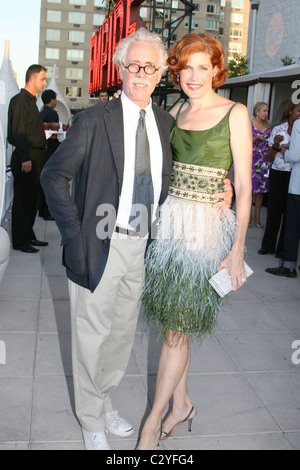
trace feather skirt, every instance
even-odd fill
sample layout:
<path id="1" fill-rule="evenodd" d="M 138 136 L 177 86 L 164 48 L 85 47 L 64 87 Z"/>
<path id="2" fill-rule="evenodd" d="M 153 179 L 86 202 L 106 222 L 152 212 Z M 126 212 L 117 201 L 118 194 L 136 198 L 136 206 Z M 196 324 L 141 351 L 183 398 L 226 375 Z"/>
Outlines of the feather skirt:
<path id="1" fill-rule="evenodd" d="M 220 263 L 230 251 L 234 240 L 236 228 L 236 220 L 233 212 L 227 208 L 220 213 L 209 203 L 196 202 L 175 197 L 169 195 L 161 209 L 160 220 L 155 241 L 149 247 L 146 258 L 146 272 L 145 285 L 142 298 L 146 319 L 154 321 L 161 332 L 167 337 L 168 331 L 181 332 L 200 338 L 213 332 L 216 322 L 218 313 L 223 301 L 208 283 L 208 279 L 215 274 Z"/>

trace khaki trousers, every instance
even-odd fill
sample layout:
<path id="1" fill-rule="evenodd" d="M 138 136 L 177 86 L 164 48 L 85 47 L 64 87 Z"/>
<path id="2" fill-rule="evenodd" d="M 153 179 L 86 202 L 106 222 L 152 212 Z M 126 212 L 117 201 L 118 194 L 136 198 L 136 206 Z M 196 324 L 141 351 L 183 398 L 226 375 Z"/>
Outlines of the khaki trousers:
<path id="1" fill-rule="evenodd" d="M 109 394 L 118 386 L 126 370 L 134 339 L 144 279 L 144 257 L 147 240 L 136 237 L 118 234 L 114 234 L 105 271 L 97 288 L 93 293 L 69 280 L 69 288 L 72 323 L 72 358 L 76 413 L 82 427 L 88 432 L 99 432 L 105 430 L 105 414 L 112 410 Z"/>

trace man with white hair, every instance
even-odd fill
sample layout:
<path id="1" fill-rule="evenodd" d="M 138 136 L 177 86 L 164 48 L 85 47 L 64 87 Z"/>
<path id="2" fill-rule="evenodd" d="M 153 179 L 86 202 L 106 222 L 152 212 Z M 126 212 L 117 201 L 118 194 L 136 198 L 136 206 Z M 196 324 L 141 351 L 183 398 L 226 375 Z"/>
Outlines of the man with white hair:
<path id="1" fill-rule="evenodd" d="M 135 173 L 136 135 L 141 109 L 145 110 L 145 120 L 150 150 L 150 162 L 152 185 L 153 223 L 157 206 L 164 201 L 167 195 L 172 164 L 172 157 L 169 140 L 174 118 L 151 102 L 151 96 L 166 67 L 166 51 L 159 37 L 141 29 L 134 35 L 122 41 L 115 56 L 123 86 L 122 99 L 108 101 L 89 108 L 76 116 L 65 140 L 45 166 L 41 179 L 50 211 L 55 219 L 62 236 L 63 259 L 69 281 L 72 322 L 72 350 L 76 413 L 81 424 L 86 448 L 90 450 L 109 449 L 105 430 L 119 436 L 131 436 L 134 431 L 133 426 L 121 418 L 111 405 L 110 392 L 117 387 L 125 372 L 133 344 L 143 284 L 144 256 L 148 239 L 147 229 L 142 237 L 129 222 L 133 201 L 133 190 Z M 69 194 L 69 182 L 74 178 L 74 203 Z M 149 182 L 145 177 L 145 192 L 148 192 Z M 107 232 L 99 229 L 107 223 Z"/>
<path id="2" fill-rule="evenodd" d="M 121 42 L 114 57 L 123 85 L 123 92 L 121 98 L 98 104 L 78 114 L 74 120 L 66 139 L 45 166 L 42 176 L 42 183 L 50 210 L 62 235 L 63 257 L 68 276 L 72 319 L 72 350 L 76 413 L 81 424 L 86 450 L 110 449 L 106 437 L 106 430 L 118 436 L 131 436 L 134 431 L 133 426 L 120 417 L 113 409 L 109 395 L 119 384 L 125 372 L 134 340 L 144 276 L 144 256 L 158 208 L 167 197 L 172 165 L 170 134 L 174 121 L 170 114 L 151 102 L 151 95 L 166 68 L 166 51 L 160 37 L 143 29 Z M 68 182 L 74 178 L 74 202 L 70 196 Z"/>

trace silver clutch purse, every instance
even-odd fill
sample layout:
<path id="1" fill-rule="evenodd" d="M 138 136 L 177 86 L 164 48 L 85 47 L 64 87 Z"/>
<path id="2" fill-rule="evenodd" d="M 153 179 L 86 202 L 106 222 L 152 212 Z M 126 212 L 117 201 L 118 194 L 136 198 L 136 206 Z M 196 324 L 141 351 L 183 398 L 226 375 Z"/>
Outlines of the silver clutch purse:
<path id="1" fill-rule="evenodd" d="M 213 276 L 208 281 L 210 284 L 218 294 L 221 298 L 225 296 L 232 291 L 232 282 L 230 274 L 228 269 L 227 268 L 223 268 Z M 245 266 L 245 270 L 247 277 L 247 278 L 253 274 L 253 270 L 248 266 L 246 262 L 244 262 Z"/>

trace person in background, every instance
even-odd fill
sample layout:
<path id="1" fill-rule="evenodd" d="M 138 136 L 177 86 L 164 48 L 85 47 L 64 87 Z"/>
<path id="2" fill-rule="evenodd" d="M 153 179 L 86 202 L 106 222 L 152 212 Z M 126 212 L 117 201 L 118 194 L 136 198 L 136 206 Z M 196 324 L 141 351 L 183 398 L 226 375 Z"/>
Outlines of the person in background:
<path id="1" fill-rule="evenodd" d="M 25 80 L 25 88 L 11 99 L 8 111 L 8 140 L 15 148 L 11 161 L 11 167 L 14 178 L 14 194 L 12 212 L 12 244 L 14 249 L 27 253 L 38 253 L 38 247 L 48 246 L 48 242 L 37 240 L 33 228 L 39 204 L 41 190 L 40 183 L 40 175 L 45 162 L 46 140 L 42 120 L 36 104 L 36 94 L 42 92 L 46 84 L 46 70 L 42 65 L 34 64 L 27 69 Z"/>
<path id="2" fill-rule="evenodd" d="M 254 106 L 252 124 L 253 146 L 252 178 L 252 192 L 254 195 L 255 202 L 254 225 L 259 228 L 263 228 L 261 224 L 261 210 L 263 202 L 264 193 L 267 193 L 268 189 L 268 183 L 269 163 L 266 156 L 267 154 L 267 141 L 271 133 L 271 127 L 268 118 L 269 108 L 267 104 L 263 102 L 259 102 Z M 252 227 L 252 208 L 251 208 L 249 224 L 248 227 Z"/>
<path id="3" fill-rule="evenodd" d="M 108 92 L 106 91 L 100 91 L 98 95 L 99 104 L 100 103 L 107 102 L 109 99 Z"/>
<path id="4" fill-rule="evenodd" d="M 283 241 L 286 217 L 286 209 L 290 176 L 293 163 L 285 161 L 280 148 L 285 145 L 289 145 L 292 130 L 295 120 L 300 119 L 300 104 L 294 104 L 291 100 L 284 109 L 280 124 L 273 128 L 268 142 L 269 148 L 268 147 L 267 158 L 273 164 L 270 171 L 267 213 L 267 220 L 261 248 L 257 251 L 259 255 L 274 254 L 281 259 L 283 247 Z"/>
<path id="5" fill-rule="evenodd" d="M 289 149 L 285 146 L 281 151 L 285 161 L 295 164 L 294 165 L 291 172 L 291 176 L 289 185 L 287 205 L 286 221 L 282 259 L 279 267 L 273 268 L 267 268 L 265 272 L 278 276 L 284 276 L 290 278 L 297 277 L 296 264 L 297 266 L 300 234 L 300 121 L 299 119 L 294 122 Z"/>
<path id="6" fill-rule="evenodd" d="M 40 113 L 42 118 L 43 123 L 48 123 L 46 124 L 54 123 L 59 124 L 59 117 L 57 112 L 55 108 L 57 104 L 57 95 L 52 89 L 48 89 L 43 92 L 41 97 L 43 102 L 44 106 Z M 47 147 L 45 159 L 45 164 L 57 149 L 60 143 L 58 139 L 56 134 L 52 134 L 47 140 Z M 39 216 L 47 221 L 54 220 L 50 213 L 48 208 L 43 190 L 41 189 L 41 202 L 39 208 Z"/>
<path id="7" fill-rule="evenodd" d="M 59 123 L 59 117 L 57 112 L 55 108 L 57 104 L 57 96 L 56 92 L 50 89 L 46 89 L 42 94 L 41 97 L 44 105 L 42 110 L 40 112 L 43 122 L 44 123 Z M 56 136 L 53 137 L 56 138 Z"/>

